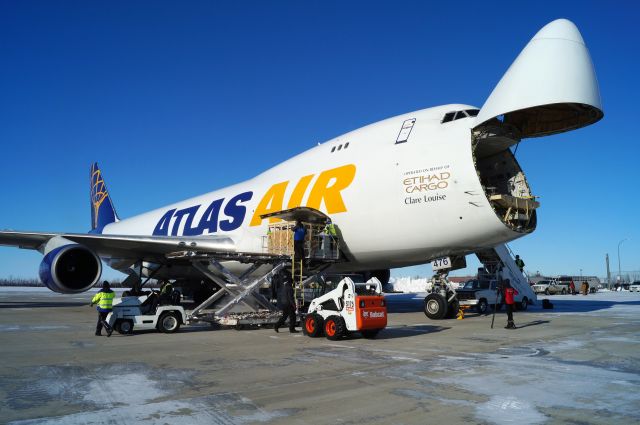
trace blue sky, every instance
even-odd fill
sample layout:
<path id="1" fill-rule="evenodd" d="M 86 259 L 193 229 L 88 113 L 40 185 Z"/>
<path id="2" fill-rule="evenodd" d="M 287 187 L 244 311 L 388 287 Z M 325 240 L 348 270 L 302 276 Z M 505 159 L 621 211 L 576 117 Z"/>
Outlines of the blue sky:
<path id="1" fill-rule="evenodd" d="M 446 103 L 465 103 L 481 106 L 501 76 L 530 38 L 545 24 L 559 17 L 575 22 L 592 53 L 606 116 L 596 125 L 557 136 L 526 141 L 519 146 L 518 159 L 542 205 L 535 233 L 510 244 L 525 260 L 530 272 L 605 275 L 605 254 L 610 253 L 612 269 L 617 271 L 617 249 L 620 239 L 622 270 L 640 270 L 638 117 L 639 34 L 640 9 L 632 2 L 408 2 L 261 2 L 151 2 L 9 1 L 0 3 L 0 229 L 84 232 L 90 228 L 88 173 L 91 161 L 99 161 L 120 217 L 126 217 L 249 178 L 287 158 L 338 135 L 389 116 Z M 0 247 L 0 276 L 36 277 L 40 258 L 39 253 Z M 397 275 L 430 274 L 430 266 L 393 271 Z"/>

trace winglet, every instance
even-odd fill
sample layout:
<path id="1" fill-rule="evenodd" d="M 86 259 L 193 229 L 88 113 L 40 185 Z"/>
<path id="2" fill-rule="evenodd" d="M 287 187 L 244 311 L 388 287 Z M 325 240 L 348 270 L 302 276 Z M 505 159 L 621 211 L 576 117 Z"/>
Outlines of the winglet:
<path id="1" fill-rule="evenodd" d="M 91 213 L 92 224 L 91 233 L 101 233 L 104 227 L 111 223 L 119 221 L 118 217 L 110 197 L 101 171 L 97 163 L 93 163 L 91 167 L 90 179 L 91 189 L 90 193 Z"/>

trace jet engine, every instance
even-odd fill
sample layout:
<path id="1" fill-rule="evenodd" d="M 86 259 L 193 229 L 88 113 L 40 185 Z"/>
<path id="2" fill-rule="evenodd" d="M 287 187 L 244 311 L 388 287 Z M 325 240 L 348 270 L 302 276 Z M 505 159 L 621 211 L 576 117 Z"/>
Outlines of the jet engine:
<path id="1" fill-rule="evenodd" d="M 40 265 L 39 274 L 42 283 L 51 290 L 60 293 L 68 294 L 84 292 L 94 286 L 100 280 L 102 269 L 102 264 L 100 259 L 94 252 L 83 246 L 78 244 L 68 244 L 54 248 L 45 255 Z"/>

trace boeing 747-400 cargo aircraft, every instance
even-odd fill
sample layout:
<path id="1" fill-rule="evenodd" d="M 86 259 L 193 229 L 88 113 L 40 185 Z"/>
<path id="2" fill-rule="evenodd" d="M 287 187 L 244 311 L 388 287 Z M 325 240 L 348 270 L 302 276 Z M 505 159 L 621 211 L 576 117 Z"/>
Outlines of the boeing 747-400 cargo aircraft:
<path id="1" fill-rule="evenodd" d="M 340 242 L 340 256 L 325 267 L 325 272 L 368 272 L 385 280 L 391 268 L 422 264 L 441 257 L 458 257 L 492 248 L 535 231 L 537 203 L 528 181 L 511 148 L 525 139 L 549 136 L 591 125 L 604 117 L 598 86 L 590 54 L 575 24 L 561 18 L 543 27 L 520 53 L 481 108 L 463 104 L 450 104 L 406 113 L 363 127 L 318 145 L 246 181 L 126 219 L 119 219 L 97 163 L 91 167 L 91 199 L 92 231 L 85 233 L 0 231 L 0 244 L 41 251 L 44 257 L 40 267 L 41 281 L 54 292 L 71 293 L 86 291 L 100 281 L 103 260 L 108 266 L 138 278 L 150 277 L 180 281 L 183 288 L 201 283 L 203 272 L 189 257 L 214 259 L 225 267 L 211 269 L 214 274 L 245 278 L 275 266 L 267 260 L 276 255 L 265 251 L 264 240 L 270 225 L 284 218 L 332 219 Z M 391 219 L 394 226 L 381 225 Z"/>

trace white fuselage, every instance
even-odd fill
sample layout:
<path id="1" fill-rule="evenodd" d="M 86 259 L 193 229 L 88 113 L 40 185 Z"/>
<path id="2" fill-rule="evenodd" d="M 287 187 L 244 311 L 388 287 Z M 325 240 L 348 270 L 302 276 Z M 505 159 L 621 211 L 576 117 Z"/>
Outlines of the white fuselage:
<path id="1" fill-rule="evenodd" d="M 331 140 L 298 155 L 247 181 L 108 225 L 103 230 L 103 234 L 136 235 L 164 235 L 193 238 L 205 238 L 210 235 L 224 235 L 233 238 L 239 251 L 260 252 L 269 221 L 258 218 L 260 214 L 300 206 L 315 207 L 330 216 L 339 230 L 349 262 L 343 268 L 355 270 L 392 268 L 424 263 L 442 255 L 470 253 L 477 249 L 510 241 L 522 235 L 510 229 L 497 217 L 484 192 L 474 165 L 471 142 L 472 118 L 441 123 L 444 114 L 450 111 L 474 108 L 466 105 L 446 105 L 401 115 L 364 127 Z M 406 142 L 396 144 L 404 122 L 414 119 L 415 123 Z"/>

